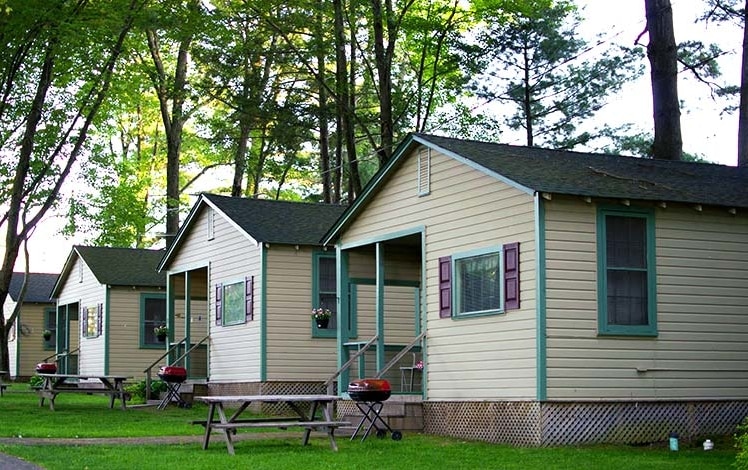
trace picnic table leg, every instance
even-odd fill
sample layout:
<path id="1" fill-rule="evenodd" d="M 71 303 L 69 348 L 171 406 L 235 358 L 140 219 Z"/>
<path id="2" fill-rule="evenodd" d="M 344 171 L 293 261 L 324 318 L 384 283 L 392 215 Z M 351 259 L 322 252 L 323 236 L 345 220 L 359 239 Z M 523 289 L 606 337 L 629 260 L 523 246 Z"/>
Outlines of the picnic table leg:
<path id="1" fill-rule="evenodd" d="M 121 380 L 116 380 L 115 384 L 115 388 L 117 391 L 117 393 L 121 400 L 123 410 L 126 410 L 126 398 L 124 390 L 124 382 Z M 112 398 L 114 399 L 114 395 Z"/>
<path id="2" fill-rule="evenodd" d="M 245 407 L 246 409 L 246 405 L 244 405 L 232 415 L 232 419 L 230 420 L 227 419 L 224 411 L 222 403 L 218 403 L 218 409 L 220 420 L 222 424 L 226 424 L 234 420 Z M 233 430 L 225 428 L 222 428 L 223 433 L 226 441 L 228 451 L 230 455 L 235 455 L 234 447 L 231 435 Z"/>
<path id="3" fill-rule="evenodd" d="M 208 415 L 205 427 L 205 433 L 202 450 L 206 450 L 209 444 L 210 437 L 212 429 L 212 424 L 214 420 L 215 409 L 216 403 L 210 403 L 209 408 Z"/>

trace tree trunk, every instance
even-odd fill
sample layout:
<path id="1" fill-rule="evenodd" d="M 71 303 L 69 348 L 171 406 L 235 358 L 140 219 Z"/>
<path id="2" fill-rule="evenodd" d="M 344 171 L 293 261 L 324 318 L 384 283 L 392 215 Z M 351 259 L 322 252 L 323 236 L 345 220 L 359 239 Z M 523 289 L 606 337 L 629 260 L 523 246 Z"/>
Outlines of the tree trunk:
<path id="1" fill-rule="evenodd" d="M 743 33 L 742 54 L 741 75 L 738 137 L 738 167 L 744 167 L 748 166 L 748 25 L 746 20 L 748 20 L 748 0 L 746 0 L 745 7 L 743 11 Z"/>
<path id="2" fill-rule="evenodd" d="M 392 10 L 384 11 L 381 0 L 371 0 L 372 8 L 374 39 L 375 62 L 377 71 L 378 85 L 380 136 L 380 145 L 377 151 L 380 167 L 388 161 L 392 151 L 393 143 L 392 88 L 391 64 L 392 58 L 390 51 L 395 39 L 392 35 L 388 37 L 388 46 L 384 45 L 384 23 L 388 22 L 388 32 L 390 32 L 389 22 Z"/>
<path id="3" fill-rule="evenodd" d="M 651 68 L 651 77 L 653 102 L 654 134 L 653 155 L 655 159 L 680 160 L 682 156 L 682 141 L 680 121 L 680 114 L 677 84 L 677 50 L 674 35 L 672 8 L 669 0 L 645 0 L 645 6 L 649 43 L 647 47 L 647 53 Z"/>
<path id="4" fill-rule="evenodd" d="M 318 108 L 319 136 L 320 167 L 320 171 L 322 186 L 322 197 L 324 203 L 332 203 L 332 193 L 329 142 L 330 136 L 328 118 L 328 95 L 325 83 L 327 75 L 325 69 L 326 64 L 325 55 L 324 32 L 325 28 L 323 10 L 325 6 L 323 0 L 319 0 L 316 21 L 317 33 L 318 41 L 316 45 L 318 78 L 317 82 L 318 90 Z"/>

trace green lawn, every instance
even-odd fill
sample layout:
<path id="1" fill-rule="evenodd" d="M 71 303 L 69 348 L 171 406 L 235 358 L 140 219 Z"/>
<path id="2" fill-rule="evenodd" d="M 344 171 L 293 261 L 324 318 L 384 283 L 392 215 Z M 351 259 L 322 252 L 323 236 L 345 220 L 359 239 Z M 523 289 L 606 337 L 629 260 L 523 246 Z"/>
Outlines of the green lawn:
<path id="1" fill-rule="evenodd" d="M 97 438 L 200 435 L 203 427 L 191 425 L 189 421 L 205 419 L 207 409 L 197 404 L 191 409 L 169 408 L 163 411 L 152 408 L 109 409 L 107 396 L 63 394 L 56 399 L 57 412 L 39 406 L 37 396 L 23 385 L 13 384 L 0 401 L 0 451 L 26 459 L 49 469 L 165 469 L 176 470 L 213 468 L 292 469 L 445 469 L 679 469 L 729 469 L 736 457 L 730 437 L 715 437 L 715 450 L 705 453 L 699 446 L 682 443 L 680 452 L 671 452 L 664 443 L 650 446 L 603 446 L 548 448 L 517 448 L 406 432 L 401 441 L 371 437 L 363 442 L 338 437 L 339 452 L 332 452 L 326 437 L 313 438 L 308 446 L 300 446 L 300 437 L 272 437 L 236 442 L 236 456 L 228 456 L 222 436 L 215 434 L 207 451 L 203 451 L 199 443 L 160 445 L 145 444 L 135 445 L 25 445 L 20 443 L 31 438 Z"/>

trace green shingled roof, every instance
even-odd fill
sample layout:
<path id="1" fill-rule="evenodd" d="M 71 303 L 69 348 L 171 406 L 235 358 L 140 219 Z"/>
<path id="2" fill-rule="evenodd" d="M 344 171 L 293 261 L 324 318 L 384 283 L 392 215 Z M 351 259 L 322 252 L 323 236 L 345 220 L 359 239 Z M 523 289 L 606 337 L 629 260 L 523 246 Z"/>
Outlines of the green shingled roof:
<path id="1" fill-rule="evenodd" d="M 101 284 L 123 286 L 161 287 L 166 285 L 166 274 L 155 271 L 164 253 L 162 250 L 137 249 L 102 247 L 76 246 L 72 249 L 77 252 Z"/>
<path id="2" fill-rule="evenodd" d="M 228 217 L 256 241 L 266 243 L 310 245 L 319 245 L 322 237 L 344 211 L 346 206 L 330 204 L 319 204 L 222 196 L 210 194 L 201 195 L 217 209 Z"/>
<path id="3" fill-rule="evenodd" d="M 525 147 L 450 138 L 421 134 L 413 134 L 414 140 L 446 151 L 454 156 L 467 160 L 527 189 L 540 192 L 608 198 L 676 202 L 722 206 L 734 208 L 748 208 L 748 169 L 712 164 L 658 160 L 602 154 L 594 154 Z"/>
<path id="4" fill-rule="evenodd" d="M 40 273 L 29 273 L 29 280 L 24 298 L 24 303 L 52 303 L 53 301 L 50 296 L 53 289 L 58 278 L 58 274 Z M 20 291 L 26 274 L 22 272 L 14 272 L 12 275 L 9 290 L 9 294 L 14 303 L 19 300 Z"/>

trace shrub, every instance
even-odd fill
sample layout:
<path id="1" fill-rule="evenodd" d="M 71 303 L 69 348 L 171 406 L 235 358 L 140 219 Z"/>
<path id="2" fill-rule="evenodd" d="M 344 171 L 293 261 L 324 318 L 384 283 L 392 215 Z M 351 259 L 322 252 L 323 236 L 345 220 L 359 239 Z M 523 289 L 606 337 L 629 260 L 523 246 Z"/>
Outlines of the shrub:
<path id="1" fill-rule="evenodd" d="M 41 388 L 43 384 L 44 378 L 38 375 L 33 375 L 35 376 L 30 377 L 28 384 L 29 383 L 30 388 L 34 389 Z"/>
<path id="2" fill-rule="evenodd" d="M 131 384 L 125 387 L 125 391 L 131 394 L 134 399 L 138 399 L 140 401 L 145 401 L 146 392 L 145 394 L 146 387 L 145 389 L 145 380 L 144 380 Z M 163 381 L 159 380 L 151 381 L 151 393 L 152 397 L 157 395 L 167 389 L 166 385 Z"/>
<path id="3" fill-rule="evenodd" d="M 738 427 L 735 437 L 736 447 L 738 451 L 735 461 L 735 467 L 739 470 L 748 470 L 748 416 L 739 427 Z"/>

